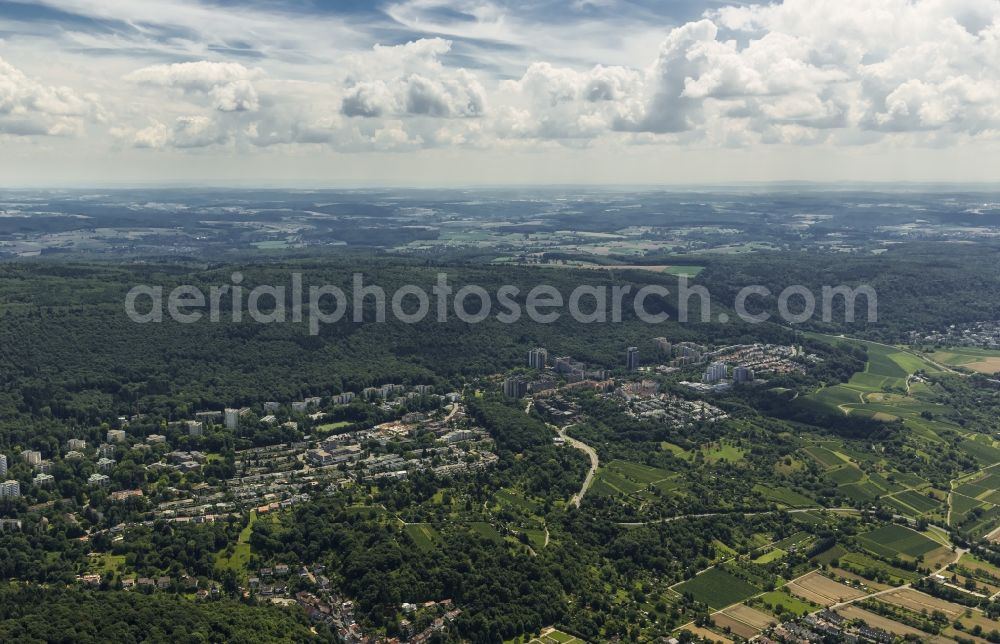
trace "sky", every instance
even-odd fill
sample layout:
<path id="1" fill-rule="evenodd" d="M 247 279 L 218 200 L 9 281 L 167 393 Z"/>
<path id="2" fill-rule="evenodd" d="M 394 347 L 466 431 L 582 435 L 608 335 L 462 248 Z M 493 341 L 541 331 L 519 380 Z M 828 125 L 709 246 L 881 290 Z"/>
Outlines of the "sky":
<path id="1" fill-rule="evenodd" d="M 0 1 L 0 186 L 218 185 L 319 187 L 556 184 L 664 185 L 777 181 L 1000 182 L 1000 0 L 787 0 L 771 3 L 695 0 L 77 0 Z"/>

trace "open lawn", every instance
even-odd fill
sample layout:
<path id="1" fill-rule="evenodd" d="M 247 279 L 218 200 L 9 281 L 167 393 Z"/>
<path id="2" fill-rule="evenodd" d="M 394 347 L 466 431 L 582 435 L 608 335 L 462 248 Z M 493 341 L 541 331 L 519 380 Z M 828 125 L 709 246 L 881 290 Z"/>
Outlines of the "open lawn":
<path id="1" fill-rule="evenodd" d="M 254 524 L 258 521 L 257 511 L 251 511 L 248 523 L 239 534 L 237 542 L 233 547 L 232 553 L 227 556 L 227 549 L 216 555 L 215 568 L 219 570 L 233 570 L 241 579 L 246 574 L 251 555 L 251 547 L 249 542 L 252 534 Z"/>
<path id="2" fill-rule="evenodd" d="M 528 499 L 520 492 L 515 490 L 501 489 L 496 492 L 495 498 L 500 504 L 520 510 L 528 514 L 535 514 L 539 507 L 538 503 L 532 500 Z"/>
<path id="3" fill-rule="evenodd" d="M 707 462 L 711 463 L 720 461 L 733 462 L 739 462 L 745 457 L 746 451 L 739 447 L 728 442 L 721 442 L 708 445 L 702 447 L 702 451 Z"/>
<path id="4" fill-rule="evenodd" d="M 354 424 L 348 421 L 337 421 L 339 422 L 326 423 L 315 427 L 315 432 L 318 434 L 327 434 L 347 427 Z"/>
<path id="5" fill-rule="evenodd" d="M 126 560 L 125 555 L 115 555 L 108 553 L 104 553 L 98 554 L 94 553 L 88 559 L 88 570 L 93 573 L 99 574 L 103 576 L 113 572 L 117 574 L 124 568 Z"/>
<path id="6" fill-rule="evenodd" d="M 539 638 L 523 636 L 508 640 L 503 644 L 521 644 L 525 642 L 529 644 L 585 644 L 586 641 L 554 628 L 550 627 L 541 630 Z"/>
<path id="7" fill-rule="evenodd" d="M 820 609 L 819 605 L 795 596 L 780 590 L 766 593 L 758 598 L 763 602 L 763 608 L 777 612 L 780 606 L 782 612 L 790 613 L 801 616 Z"/>
<path id="8" fill-rule="evenodd" d="M 426 551 L 432 550 L 435 546 L 435 543 L 440 540 L 440 536 L 432 525 L 424 523 L 414 523 L 410 524 L 406 524 L 403 529 L 420 549 Z"/>

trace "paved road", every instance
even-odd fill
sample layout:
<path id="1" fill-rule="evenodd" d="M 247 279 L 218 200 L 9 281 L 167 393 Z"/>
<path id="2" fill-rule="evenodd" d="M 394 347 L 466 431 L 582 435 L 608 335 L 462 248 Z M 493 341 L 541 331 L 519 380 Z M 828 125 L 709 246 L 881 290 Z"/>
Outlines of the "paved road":
<path id="1" fill-rule="evenodd" d="M 582 500 L 592 483 L 599 466 L 599 459 L 596 451 L 590 446 L 580 441 L 569 436 L 566 432 L 573 425 L 569 425 L 560 429 L 554 425 L 548 424 L 556 433 L 569 444 L 575 448 L 585 452 L 588 456 L 590 460 L 590 468 L 587 474 L 579 492 L 573 495 L 570 501 L 574 506 L 578 508 Z"/>

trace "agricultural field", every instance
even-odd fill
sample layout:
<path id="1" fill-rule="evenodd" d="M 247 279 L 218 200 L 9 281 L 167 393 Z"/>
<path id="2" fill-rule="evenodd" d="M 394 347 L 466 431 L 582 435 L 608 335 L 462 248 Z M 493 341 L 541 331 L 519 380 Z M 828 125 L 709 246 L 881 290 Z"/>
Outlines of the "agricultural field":
<path id="1" fill-rule="evenodd" d="M 909 528 L 895 524 L 890 524 L 864 534 L 858 535 L 857 539 L 862 546 L 879 556 L 890 557 L 900 556 L 911 560 L 942 547 L 939 543 Z"/>
<path id="2" fill-rule="evenodd" d="M 678 474 L 665 470 L 627 461 L 615 460 L 600 468 L 591 488 L 591 493 L 598 495 L 611 495 L 640 496 L 649 495 L 647 488 L 651 485 L 665 492 L 672 491 L 680 487 L 676 479 Z"/>
<path id="3" fill-rule="evenodd" d="M 850 552 L 841 555 L 838 559 L 841 568 L 854 573 L 868 579 L 882 579 L 893 585 L 900 585 L 918 580 L 922 575 L 916 572 L 896 567 L 860 552 Z"/>
<path id="4" fill-rule="evenodd" d="M 901 637 L 912 636 L 918 638 L 922 638 L 927 636 L 927 634 L 915 628 L 911 627 L 881 616 L 853 605 L 849 605 L 842 608 L 837 609 L 837 613 L 848 619 L 855 619 L 862 620 L 871 627 L 887 631 Z"/>
<path id="5" fill-rule="evenodd" d="M 988 375 L 1000 371 L 1000 351 L 971 347 L 954 347 L 940 350 L 936 350 L 928 355 L 929 358 L 941 364 Z"/>
<path id="6" fill-rule="evenodd" d="M 869 355 L 865 370 L 854 374 L 847 383 L 823 388 L 799 399 L 800 404 L 832 412 L 861 415 L 885 421 L 902 419 L 904 423 L 922 437 L 933 442 L 941 442 L 934 430 L 935 426 L 951 426 L 921 416 L 922 412 L 940 411 L 940 407 L 924 400 L 920 397 L 924 390 L 911 388 L 910 377 L 917 372 L 940 373 L 941 368 L 911 352 L 875 343 L 850 339 L 851 343 L 863 345 Z M 817 339 L 827 341 L 843 339 L 817 334 L 809 334 Z"/>
<path id="7" fill-rule="evenodd" d="M 769 501 L 773 501 L 788 507 L 795 508 L 813 507 L 816 505 L 815 501 L 787 487 L 776 487 L 760 484 L 755 484 L 753 489 Z"/>
<path id="8" fill-rule="evenodd" d="M 817 446 L 809 446 L 802 450 L 818 462 L 823 468 L 832 468 L 847 463 L 847 459 L 826 448 Z"/>
<path id="9" fill-rule="evenodd" d="M 865 592 L 825 577 L 818 572 L 814 572 L 787 584 L 786 587 L 793 595 L 821 606 L 828 606 L 845 601 L 865 596 Z"/>
<path id="10" fill-rule="evenodd" d="M 972 572 L 975 576 L 987 579 L 993 579 L 1000 580 L 1000 567 L 983 560 L 971 554 L 967 553 L 962 555 L 959 560 L 958 564 Z"/>
<path id="11" fill-rule="evenodd" d="M 706 604 L 712 608 L 719 609 L 741 602 L 761 592 L 761 589 L 748 583 L 726 571 L 723 567 L 718 566 L 709 569 L 693 578 L 672 587 L 674 591 L 683 594 L 690 594 L 695 600 Z"/>
<path id="12" fill-rule="evenodd" d="M 879 596 L 879 600 L 911 610 L 918 613 L 931 613 L 935 611 L 942 611 L 950 620 L 954 620 L 965 612 L 965 607 L 912 589 L 907 588 L 892 591 Z"/>
<path id="13" fill-rule="evenodd" d="M 504 541 L 502 536 L 493 525 L 487 522 L 470 522 L 468 526 L 469 531 L 478 536 L 484 538 L 497 542 Z"/>

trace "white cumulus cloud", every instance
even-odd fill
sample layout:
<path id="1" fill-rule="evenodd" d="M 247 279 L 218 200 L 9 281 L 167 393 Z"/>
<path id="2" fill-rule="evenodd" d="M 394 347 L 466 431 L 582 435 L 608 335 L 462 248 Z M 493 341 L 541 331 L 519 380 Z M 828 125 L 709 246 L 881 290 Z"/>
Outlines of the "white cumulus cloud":
<path id="1" fill-rule="evenodd" d="M 264 75 L 259 69 L 250 69 L 238 63 L 226 62 L 198 61 L 165 65 L 155 65 L 139 69 L 127 75 L 125 80 L 148 85 L 177 88 L 189 94 L 208 97 L 214 109 L 223 112 L 257 111 L 259 105 L 258 94 L 252 81 Z"/>

